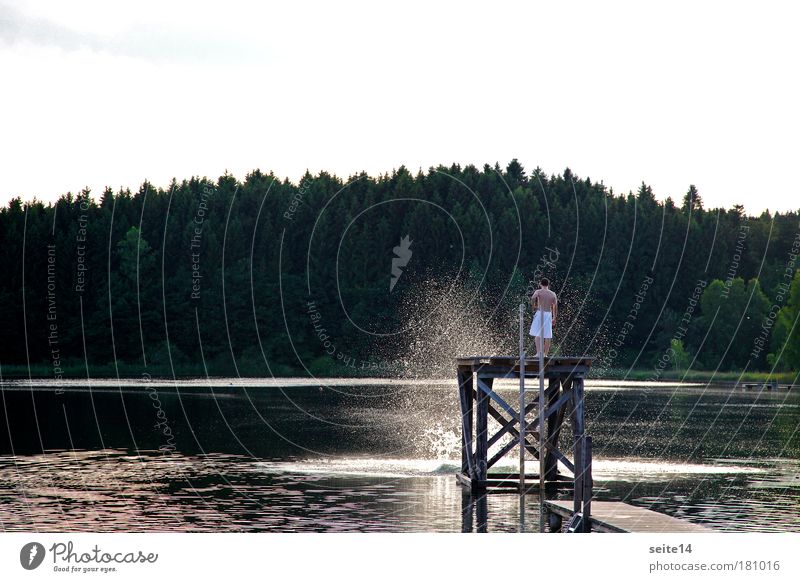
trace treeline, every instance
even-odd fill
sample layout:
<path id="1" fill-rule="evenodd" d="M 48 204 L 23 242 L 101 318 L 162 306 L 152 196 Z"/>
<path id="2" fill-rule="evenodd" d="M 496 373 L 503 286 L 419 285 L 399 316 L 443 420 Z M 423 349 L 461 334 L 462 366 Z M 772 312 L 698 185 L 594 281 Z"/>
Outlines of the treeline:
<path id="1" fill-rule="evenodd" d="M 596 354 L 600 368 L 651 368 L 656 376 L 667 368 L 774 370 L 800 369 L 799 278 L 800 225 L 797 212 L 747 216 L 741 207 L 706 209 L 694 186 L 675 201 L 658 202 L 647 184 L 624 196 L 569 171 L 550 177 L 538 169 L 529 174 L 515 159 L 506 167 L 441 167 L 414 174 L 403 168 L 375 178 L 362 174 L 345 181 L 327 173 L 307 174 L 296 184 L 255 170 L 241 182 L 226 174 L 215 181 L 196 177 L 159 189 L 146 182 L 136 192 L 105 190 L 98 200 L 87 191 L 64 195 L 53 205 L 14 199 L 0 211 L 0 363 L 7 376 L 10 369 L 57 375 L 92 373 L 229 375 L 395 373 L 403 353 L 427 333 L 421 312 L 451 309 L 475 314 L 474 327 L 448 330 L 434 340 L 446 348 L 448 335 L 494 332 L 514 339 L 513 311 L 538 276 L 548 275 L 563 299 L 558 332 L 562 351 Z M 449 292 L 457 288 L 466 305 Z"/>

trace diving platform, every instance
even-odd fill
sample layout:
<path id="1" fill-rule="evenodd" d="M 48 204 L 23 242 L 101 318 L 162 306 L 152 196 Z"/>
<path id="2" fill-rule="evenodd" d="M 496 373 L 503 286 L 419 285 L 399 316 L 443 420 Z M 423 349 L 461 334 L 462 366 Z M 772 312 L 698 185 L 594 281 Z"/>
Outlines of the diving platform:
<path id="1" fill-rule="evenodd" d="M 544 485 L 551 489 L 571 488 L 574 492 L 574 510 L 583 513 L 583 504 L 591 499 L 591 438 L 585 434 L 584 409 L 584 380 L 590 369 L 593 358 L 565 356 L 541 358 L 522 358 L 514 356 L 464 356 L 456 358 L 462 437 L 461 469 L 457 477 L 459 483 L 475 492 L 498 488 L 518 487 L 521 493 L 532 487 Z M 521 472 L 514 474 L 493 474 L 489 470 L 514 449 L 519 449 L 524 441 L 525 453 L 540 461 L 540 472 L 528 475 L 521 460 Z M 520 378 L 520 404 L 515 406 L 493 388 L 496 378 Z M 561 432 L 567 418 L 570 422 L 572 435 L 568 448 L 562 449 L 559 441 Z M 529 390 L 523 386 L 526 378 L 539 378 L 540 390 Z M 500 425 L 495 434 L 489 434 L 489 416 Z M 499 444 L 498 451 L 489 458 L 489 448 Z M 545 433 L 539 437 L 540 416 Z M 561 475 L 559 467 L 565 469 L 570 475 Z"/>
<path id="2" fill-rule="evenodd" d="M 651 510 L 621 502 L 593 500 L 592 457 L 592 441 L 585 428 L 584 383 L 594 358 L 581 356 L 525 357 L 524 328 L 524 305 L 520 305 L 520 356 L 463 356 L 455 359 L 461 419 L 461 467 L 456 479 L 475 500 L 480 515 L 478 531 L 486 531 L 486 493 L 496 491 L 518 491 L 520 495 L 521 523 L 524 518 L 524 495 L 538 490 L 540 504 L 540 531 L 545 531 L 545 520 L 550 532 L 654 532 L 701 533 L 712 531 L 702 526 Z M 515 449 L 519 455 L 519 472 L 503 473 L 490 469 Z M 499 392 L 493 383 L 497 379 L 519 379 L 518 403 L 511 400 L 512 389 Z M 538 470 L 534 475 L 526 472 L 526 456 L 538 460 Z M 556 492 L 571 491 L 573 499 L 555 500 Z M 568 421 L 572 438 L 560 438 Z M 489 428 L 489 417 L 495 420 L 498 426 L 491 435 Z M 466 502 L 464 516 L 471 516 L 471 503 Z M 468 523 L 462 530 L 472 531 Z M 526 383 L 529 378 L 539 380 Z"/>

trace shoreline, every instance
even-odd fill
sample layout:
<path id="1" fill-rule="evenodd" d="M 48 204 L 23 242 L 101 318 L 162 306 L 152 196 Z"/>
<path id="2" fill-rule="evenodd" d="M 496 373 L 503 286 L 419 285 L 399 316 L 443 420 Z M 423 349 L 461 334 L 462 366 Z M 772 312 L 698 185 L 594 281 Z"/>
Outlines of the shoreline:
<path id="1" fill-rule="evenodd" d="M 301 388 L 316 387 L 334 389 L 338 387 L 368 387 L 420 386 L 448 389 L 455 383 L 455 378 L 422 378 L 319 376 L 244 376 L 240 377 L 228 376 L 153 376 L 85 377 L 63 378 L 59 380 L 48 377 L 8 377 L 4 375 L 0 384 L 0 390 L 9 391 L 54 392 L 60 393 L 75 392 L 135 391 L 145 389 L 173 389 L 188 393 L 223 393 L 238 389 Z M 784 392 L 800 389 L 795 374 L 787 379 L 778 379 L 776 388 L 762 378 L 734 380 L 717 377 L 713 379 L 681 378 L 639 379 L 630 375 L 626 378 L 621 376 L 599 375 L 586 379 L 587 388 L 603 390 L 608 389 L 642 388 L 653 389 L 682 388 L 723 388 L 761 391 L 761 389 Z M 517 379 L 497 384 L 496 389 L 505 391 L 517 389 Z"/>
<path id="2" fill-rule="evenodd" d="M 349 380 L 364 380 L 368 379 L 412 383 L 419 381 L 419 377 L 405 377 L 398 375 L 368 373 L 354 374 L 352 368 L 341 374 L 334 368 L 316 369 L 312 366 L 307 370 L 278 365 L 267 368 L 254 369 L 250 368 L 224 369 L 217 373 L 204 373 L 201 367 L 153 365 L 146 367 L 129 364 L 89 366 L 65 366 L 62 373 L 58 375 L 53 374 L 52 366 L 45 364 L 26 365 L 22 364 L 7 364 L 0 366 L 0 382 L 27 380 L 73 383 L 79 381 L 140 379 L 143 383 L 156 380 L 180 381 L 193 380 L 200 381 L 230 379 L 252 380 L 256 379 L 283 380 L 316 378 L 334 379 L 338 382 Z M 665 370 L 654 379 L 653 368 L 617 368 L 591 372 L 586 379 L 656 383 L 668 382 L 730 384 L 757 383 L 800 384 L 800 372 L 760 372 L 693 370 Z M 431 377 L 423 380 L 427 382 L 451 379 Z"/>

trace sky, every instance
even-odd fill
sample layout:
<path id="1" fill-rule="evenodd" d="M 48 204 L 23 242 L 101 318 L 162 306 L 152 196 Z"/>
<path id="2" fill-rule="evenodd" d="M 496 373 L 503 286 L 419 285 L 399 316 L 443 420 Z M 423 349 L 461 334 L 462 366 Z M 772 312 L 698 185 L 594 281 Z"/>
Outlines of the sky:
<path id="1" fill-rule="evenodd" d="M 97 197 L 105 186 L 137 188 L 146 179 L 159 186 L 194 176 L 216 177 L 227 171 L 240 179 L 256 168 L 296 180 L 306 171 L 329 171 L 345 178 L 363 170 L 376 176 L 403 165 L 413 171 L 443 164 L 505 164 L 516 157 L 528 171 L 538 166 L 549 174 L 570 170 L 623 193 L 649 183 L 658 199 L 678 199 L 695 183 L 707 207 L 743 204 L 748 212 L 800 210 L 800 186 L 793 172 L 800 157 L 800 96 L 798 10 L 789 2 L 539 2 L 351 2 L 202 2 L 59 0 L 24 2 L 0 0 L 0 204 L 16 196 L 50 201 L 88 186 Z"/>

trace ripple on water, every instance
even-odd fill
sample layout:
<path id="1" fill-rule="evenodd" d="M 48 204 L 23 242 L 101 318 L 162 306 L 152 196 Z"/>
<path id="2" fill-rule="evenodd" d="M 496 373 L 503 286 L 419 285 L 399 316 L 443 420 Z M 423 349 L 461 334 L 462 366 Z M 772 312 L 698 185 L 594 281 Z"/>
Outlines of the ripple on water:
<path id="1" fill-rule="evenodd" d="M 239 455 L 190 456 L 144 451 L 138 454 L 117 450 L 94 451 L 62 451 L 33 456 L 0 458 L 0 527 L 7 531 L 434 531 L 461 531 L 474 516 L 475 506 L 467 504 L 452 476 L 461 462 L 437 459 L 338 458 L 318 460 L 262 461 Z M 621 499 L 725 531 L 800 531 L 796 502 L 797 464 L 776 459 L 750 464 L 719 460 L 706 464 L 663 463 L 645 460 L 598 459 L 596 466 L 599 499 Z M 488 531 L 516 531 L 520 524 L 507 516 L 519 515 L 517 495 L 494 495 L 486 501 Z M 526 499 L 526 523 L 538 523 L 538 505 L 532 495 Z"/>

